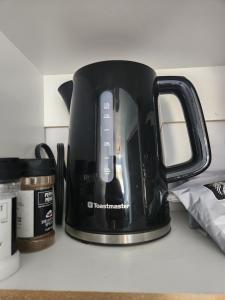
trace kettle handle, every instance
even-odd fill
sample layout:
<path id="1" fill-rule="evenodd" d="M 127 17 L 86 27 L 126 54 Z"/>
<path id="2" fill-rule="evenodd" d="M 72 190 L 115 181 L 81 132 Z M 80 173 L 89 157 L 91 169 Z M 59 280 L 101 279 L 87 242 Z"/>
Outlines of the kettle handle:
<path id="1" fill-rule="evenodd" d="M 168 183 L 188 178 L 199 174 L 209 167 L 211 160 L 211 152 L 207 130 L 201 105 L 196 91 L 192 83 L 184 77 L 178 76 L 158 76 L 155 81 L 154 89 L 156 102 L 158 112 L 158 94 L 173 94 L 178 97 L 182 106 L 186 122 L 192 150 L 192 158 L 186 162 L 167 167 L 163 166 L 164 177 Z M 157 121 L 159 126 L 159 117 L 157 113 Z M 161 162 L 162 160 L 162 148 L 160 144 L 161 152 Z"/>

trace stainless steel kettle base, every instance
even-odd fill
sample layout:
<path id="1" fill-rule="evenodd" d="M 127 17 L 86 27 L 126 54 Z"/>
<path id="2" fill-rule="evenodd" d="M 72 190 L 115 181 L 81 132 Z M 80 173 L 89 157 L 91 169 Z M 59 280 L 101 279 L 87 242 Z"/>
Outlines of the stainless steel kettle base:
<path id="1" fill-rule="evenodd" d="M 66 224 L 65 226 L 65 230 L 70 236 L 85 242 L 101 244 L 122 245 L 126 245 L 133 244 L 142 243 L 150 241 L 161 238 L 162 237 L 169 233 L 171 229 L 170 224 L 168 224 L 165 226 L 156 230 L 141 233 L 125 234 L 98 234 L 86 232 L 75 229 L 70 226 Z"/>

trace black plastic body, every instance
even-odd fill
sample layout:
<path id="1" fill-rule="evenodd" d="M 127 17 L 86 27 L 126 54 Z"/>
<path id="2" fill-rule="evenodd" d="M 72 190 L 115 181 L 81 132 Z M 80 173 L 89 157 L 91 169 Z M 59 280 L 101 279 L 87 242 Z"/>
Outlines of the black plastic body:
<path id="1" fill-rule="evenodd" d="M 23 170 L 22 178 L 23 177 L 31 177 L 44 176 L 48 176 L 55 175 L 55 168 L 54 159 L 40 158 L 38 159 L 20 159 Z"/>
<path id="2" fill-rule="evenodd" d="M 21 161 L 19 158 L 15 158 L 12 157 L 8 158 L 0 158 L 0 183 L 5 183 L 20 179 L 22 176 L 22 166 Z"/>
<path id="3" fill-rule="evenodd" d="M 139 63 L 127 61 L 106 61 L 89 65 L 78 70 L 74 76 L 74 88 L 70 111 L 70 123 L 67 171 L 66 223 L 75 229 L 88 232 L 108 234 L 131 233 L 150 231 L 164 226 L 170 222 L 169 208 L 166 196 L 168 192 L 167 183 L 197 175 L 209 166 L 211 157 L 207 132 L 198 96 L 192 84 L 183 77 L 157 77 L 155 71 L 149 67 Z M 184 111 L 193 154 L 192 159 L 185 163 L 167 168 L 163 164 L 159 125 L 157 97 L 161 93 L 174 93 L 179 97 Z M 104 120 L 107 112 L 107 106 L 110 110 L 109 116 L 110 122 Z M 109 137 L 111 150 L 105 150 Z M 112 129 L 107 137 L 107 125 Z M 103 158 L 108 159 L 108 170 Z"/>
<path id="4" fill-rule="evenodd" d="M 70 107 L 72 94 L 73 90 L 73 81 L 71 80 L 66 82 L 65 82 L 61 85 L 59 86 L 58 91 L 63 99 L 67 108 L 68 111 L 70 111 Z"/>

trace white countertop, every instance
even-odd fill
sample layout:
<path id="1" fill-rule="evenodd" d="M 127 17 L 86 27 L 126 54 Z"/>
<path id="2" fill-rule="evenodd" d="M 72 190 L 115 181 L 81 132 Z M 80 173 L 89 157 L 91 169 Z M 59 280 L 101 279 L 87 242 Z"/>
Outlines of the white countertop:
<path id="1" fill-rule="evenodd" d="M 0 289 L 62 290 L 87 291 L 162 292 L 225 293 L 225 256 L 209 238 L 194 230 L 188 229 L 186 213 L 181 211 L 172 212 L 172 230 L 169 235 L 159 240 L 142 245 L 119 247 L 90 245 L 79 242 L 66 235 L 62 229 L 57 230 L 57 239 L 55 245 L 45 250 L 35 253 L 21 255 L 21 267 L 18 272 L 9 278 L 0 282 Z"/>

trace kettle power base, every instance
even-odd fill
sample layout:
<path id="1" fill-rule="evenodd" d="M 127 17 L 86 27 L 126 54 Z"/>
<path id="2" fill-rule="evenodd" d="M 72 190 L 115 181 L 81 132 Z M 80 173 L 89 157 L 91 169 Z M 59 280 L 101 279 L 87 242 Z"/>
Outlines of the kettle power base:
<path id="1" fill-rule="evenodd" d="M 107 245 L 129 245 L 143 243 L 152 241 L 161 238 L 166 235 L 170 232 L 171 228 L 170 223 L 165 226 L 155 230 L 140 233 L 122 234 L 99 234 L 81 231 L 73 228 L 70 226 L 66 224 L 65 226 L 65 230 L 68 235 L 74 238 L 87 243 L 91 243 Z"/>

